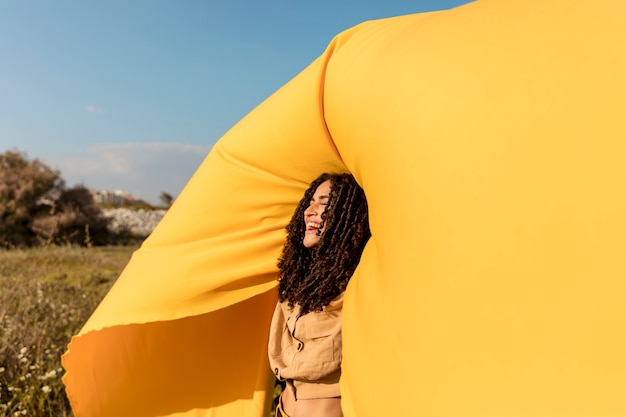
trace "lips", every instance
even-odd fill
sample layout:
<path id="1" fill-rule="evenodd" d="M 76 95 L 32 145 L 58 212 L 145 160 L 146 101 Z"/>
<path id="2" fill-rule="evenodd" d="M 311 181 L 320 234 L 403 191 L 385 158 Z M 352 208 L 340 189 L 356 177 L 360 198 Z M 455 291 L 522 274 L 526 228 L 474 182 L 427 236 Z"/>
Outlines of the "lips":
<path id="1" fill-rule="evenodd" d="M 316 222 L 310 221 L 306 223 L 306 231 L 317 231 L 319 228 L 320 224 Z"/>

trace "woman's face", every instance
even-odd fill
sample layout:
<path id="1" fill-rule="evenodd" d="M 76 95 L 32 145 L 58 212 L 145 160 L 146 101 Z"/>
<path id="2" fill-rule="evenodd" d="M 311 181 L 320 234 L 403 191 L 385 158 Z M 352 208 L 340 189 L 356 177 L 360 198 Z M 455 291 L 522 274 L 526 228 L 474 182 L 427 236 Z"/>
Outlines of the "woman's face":
<path id="1" fill-rule="evenodd" d="M 310 202 L 308 207 L 304 212 L 305 232 L 303 240 L 303 245 L 307 248 L 311 248 L 315 246 L 319 243 L 324 227 L 322 219 L 322 214 L 325 210 L 330 197 L 331 181 L 327 180 L 318 186 Z"/>

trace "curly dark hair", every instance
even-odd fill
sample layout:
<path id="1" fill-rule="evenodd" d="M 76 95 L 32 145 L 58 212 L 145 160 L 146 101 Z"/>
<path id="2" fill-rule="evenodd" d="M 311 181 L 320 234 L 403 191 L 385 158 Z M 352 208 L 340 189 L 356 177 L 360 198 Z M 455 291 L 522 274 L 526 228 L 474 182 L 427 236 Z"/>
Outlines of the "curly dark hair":
<path id="1" fill-rule="evenodd" d="M 324 173 L 312 182 L 299 203 L 287 228 L 287 239 L 278 262 L 279 274 L 278 297 L 281 302 L 287 301 L 291 307 L 298 303 L 302 315 L 312 311 L 320 311 L 345 290 L 359 262 L 363 250 L 370 236 L 367 202 L 363 191 L 351 174 L 332 174 Z M 322 217 L 324 230 L 317 245 L 312 248 L 306 248 L 303 244 L 306 226 L 304 220 L 304 214 L 318 186 L 327 180 L 331 182 L 330 197 Z"/>

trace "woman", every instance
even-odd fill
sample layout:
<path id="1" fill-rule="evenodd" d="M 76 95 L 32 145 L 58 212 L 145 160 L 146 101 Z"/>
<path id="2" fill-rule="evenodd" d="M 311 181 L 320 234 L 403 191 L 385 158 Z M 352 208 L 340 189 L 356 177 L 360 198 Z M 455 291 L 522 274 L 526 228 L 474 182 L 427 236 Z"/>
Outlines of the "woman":
<path id="1" fill-rule="evenodd" d="M 370 236 L 367 203 L 363 191 L 350 174 L 323 174 L 310 184 L 287 227 L 287 240 L 278 263 L 279 271 L 278 300 L 271 326 L 268 352 L 271 367 L 277 378 L 286 384 L 279 399 L 276 413 L 276 417 L 341 417 L 339 383 L 342 356 L 341 319 L 343 295 L 348 283 L 357 266 L 365 245 Z"/>

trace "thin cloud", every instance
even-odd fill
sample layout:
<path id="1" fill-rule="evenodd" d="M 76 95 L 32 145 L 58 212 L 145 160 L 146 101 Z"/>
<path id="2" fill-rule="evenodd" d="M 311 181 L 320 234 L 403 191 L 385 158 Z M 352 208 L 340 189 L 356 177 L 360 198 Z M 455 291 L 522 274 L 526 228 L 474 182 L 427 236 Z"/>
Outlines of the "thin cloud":
<path id="1" fill-rule="evenodd" d="M 89 104 L 86 107 L 87 112 L 92 113 L 100 113 L 104 112 L 104 109 L 100 107 Z"/>
<path id="2" fill-rule="evenodd" d="M 112 190 L 120 189 L 153 203 L 158 203 L 160 194 L 163 191 L 175 196 L 181 191 L 209 151 L 212 145 L 196 145 L 154 142 L 152 143 L 128 143 L 98 144 L 82 150 L 76 154 L 56 161 L 56 165 L 69 186 L 82 184 L 90 188 Z"/>

